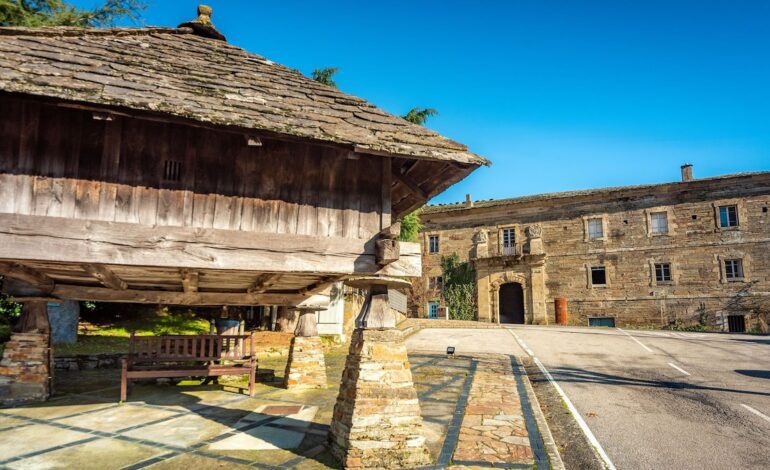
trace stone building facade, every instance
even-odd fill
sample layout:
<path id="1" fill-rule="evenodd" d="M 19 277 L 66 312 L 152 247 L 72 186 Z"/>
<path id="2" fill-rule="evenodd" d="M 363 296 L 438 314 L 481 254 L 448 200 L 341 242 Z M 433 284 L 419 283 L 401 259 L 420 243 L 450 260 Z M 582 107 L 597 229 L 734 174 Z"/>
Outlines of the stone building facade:
<path id="1" fill-rule="evenodd" d="M 570 324 L 661 326 L 676 322 L 707 322 L 716 328 L 740 330 L 745 320 L 747 330 L 758 326 L 756 311 L 770 305 L 770 171 L 693 180 L 690 165 L 684 165 L 681 182 L 546 194 L 500 200 L 478 201 L 425 207 L 422 213 L 423 270 L 425 287 L 424 305 L 413 305 L 413 313 L 426 317 L 441 315 L 442 257 L 453 253 L 475 265 L 477 284 L 477 320 L 487 322 L 541 324 L 554 323 L 554 298 L 567 298 Z"/>

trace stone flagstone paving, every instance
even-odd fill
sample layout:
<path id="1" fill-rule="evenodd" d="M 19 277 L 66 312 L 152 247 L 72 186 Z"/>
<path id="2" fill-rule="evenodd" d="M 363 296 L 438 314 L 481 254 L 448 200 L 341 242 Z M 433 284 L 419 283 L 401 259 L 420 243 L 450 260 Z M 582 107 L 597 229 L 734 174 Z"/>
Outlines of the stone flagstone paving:
<path id="1" fill-rule="evenodd" d="M 288 391 L 282 388 L 280 375 L 273 383 L 260 383 L 255 398 L 250 398 L 231 383 L 219 386 L 182 385 L 178 386 L 138 385 L 127 403 L 117 404 L 119 371 L 100 370 L 59 374 L 55 398 L 40 405 L 0 409 L 0 468 L 90 469 L 283 468 L 339 468 L 326 449 L 325 444 L 337 387 L 316 390 Z M 547 468 L 533 450 L 542 449 L 542 443 L 528 444 L 531 432 L 519 399 L 522 388 L 512 374 L 518 367 L 510 356 L 456 357 L 409 353 L 416 388 L 419 396 L 426 440 L 434 465 L 427 468 L 445 468 L 456 465 L 477 467 L 505 463 L 515 467 L 529 468 L 538 460 L 538 469 Z M 327 353 L 327 372 L 330 385 L 339 382 L 345 354 Z M 260 361 L 260 366 L 282 371 L 286 362 L 286 357 Z"/>

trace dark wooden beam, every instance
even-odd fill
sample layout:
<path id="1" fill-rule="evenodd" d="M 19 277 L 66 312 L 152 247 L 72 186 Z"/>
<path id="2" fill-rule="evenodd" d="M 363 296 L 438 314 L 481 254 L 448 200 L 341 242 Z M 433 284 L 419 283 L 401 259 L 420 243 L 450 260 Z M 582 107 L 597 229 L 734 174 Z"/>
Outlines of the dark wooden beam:
<path id="1" fill-rule="evenodd" d="M 271 287 L 280 281 L 281 274 L 263 274 L 258 277 L 255 281 L 254 285 L 247 290 L 251 294 L 258 294 L 263 293 Z"/>
<path id="2" fill-rule="evenodd" d="M 212 306 L 231 305 L 249 306 L 254 305 L 297 305 L 309 296 L 295 293 L 264 293 L 260 294 L 240 293 L 217 293 L 203 292 L 191 293 L 167 291 L 135 290 L 136 289 L 118 290 L 103 288 L 66 285 L 58 284 L 52 294 L 62 299 L 79 300 L 88 300 L 102 302 L 144 303 L 155 304 Z"/>
<path id="3" fill-rule="evenodd" d="M 7 277 L 26 283 L 44 293 L 49 293 L 55 288 L 55 283 L 53 279 L 42 273 L 16 262 L 0 262 L 0 274 Z"/>
<path id="4" fill-rule="evenodd" d="M 429 199 L 429 194 L 422 189 L 409 175 L 405 174 L 394 174 L 395 178 L 406 186 L 416 195 L 422 199 L 423 203 Z"/>
<path id="5" fill-rule="evenodd" d="M 103 265 L 86 263 L 81 265 L 84 270 L 97 279 L 106 287 L 117 290 L 125 290 L 128 288 L 128 284 L 113 273 L 110 269 Z"/>
<path id="6" fill-rule="evenodd" d="M 337 277 L 325 277 L 320 280 L 313 283 L 300 290 L 299 293 L 303 295 L 310 294 L 314 294 L 324 290 L 325 288 L 329 287 L 335 283 L 343 280 L 343 278 Z"/>

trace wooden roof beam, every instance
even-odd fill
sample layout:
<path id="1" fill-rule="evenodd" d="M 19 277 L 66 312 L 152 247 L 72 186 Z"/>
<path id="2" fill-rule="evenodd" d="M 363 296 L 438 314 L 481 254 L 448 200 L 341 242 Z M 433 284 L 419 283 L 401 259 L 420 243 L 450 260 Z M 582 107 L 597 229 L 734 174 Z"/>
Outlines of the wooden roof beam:
<path id="1" fill-rule="evenodd" d="M 103 265 L 86 263 L 81 265 L 82 268 L 91 275 L 100 281 L 100 283 L 106 287 L 117 290 L 125 290 L 129 287 L 127 283 L 116 275 L 110 269 Z"/>
<path id="2" fill-rule="evenodd" d="M 52 294 L 62 299 L 81 300 L 88 300 L 105 302 L 147 303 L 151 304 L 217 306 L 225 305 L 240 306 L 265 305 L 296 305 L 304 300 L 308 296 L 295 293 L 264 293 L 260 294 L 204 292 L 191 293 L 168 291 L 138 290 L 134 289 L 118 290 L 99 287 L 89 287 L 57 284 Z"/>
<path id="3" fill-rule="evenodd" d="M 400 261 L 383 267 L 376 264 L 375 239 L 368 239 L 265 233 L 185 227 L 164 227 L 162 237 L 152 226 L 94 220 L 81 220 L 17 214 L 0 214 L 0 258 L 17 262 L 33 261 L 62 263 L 186 269 L 201 271 L 206 269 L 278 273 L 307 274 L 319 277 L 327 275 L 363 275 L 372 274 L 419 277 L 421 273 L 419 245 L 401 243 Z"/>
<path id="4" fill-rule="evenodd" d="M 194 270 L 182 269 L 180 272 L 182 280 L 183 289 L 185 293 L 194 293 L 198 292 L 199 280 L 199 272 Z"/>
<path id="5" fill-rule="evenodd" d="M 281 274 L 263 274 L 256 279 L 254 285 L 248 289 L 248 294 L 259 294 L 264 293 L 268 289 L 280 281 Z"/>
<path id="6" fill-rule="evenodd" d="M 55 286 L 55 281 L 51 278 L 43 273 L 16 262 L 0 262 L 0 274 L 6 277 L 14 279 L 25 283 L 45 293 L 51 293 Z"/>
<path id="7" fill-rule="evenodd" d="M 305 287 L 299 290 L 299 294 L 304 295 L 310 294 L 314 294 L 324 290 L 334 284 L 343 280 L 342 278 L 333 276 L 328 276 Z"/>
<path id="8" fill-rule="evenodd" d="M 408 174 L 400 174 L 396 173 L 394 175 L 397 180 L 409 188 L 413 193 L 421 198 L 425 201 L 429 198 L 429 194 L 422 189 Z"/>

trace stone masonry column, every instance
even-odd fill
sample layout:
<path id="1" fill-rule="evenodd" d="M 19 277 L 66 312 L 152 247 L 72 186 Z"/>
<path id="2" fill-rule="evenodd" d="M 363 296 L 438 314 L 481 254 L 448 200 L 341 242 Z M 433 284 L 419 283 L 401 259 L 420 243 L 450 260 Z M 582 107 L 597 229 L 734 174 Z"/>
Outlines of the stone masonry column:
<path id="1" fill-rule="evenodd" d="M 0 364 L 0 405 L 10 405 L 36 401 L 44 401 L 50 396 L 52 389 L 51 385 L 53 372 L 50 328 L 47 311 L 47 303 L 43 301 L 25 302 L 23 308 L 21 318 L 10 339 L 6 344 Z"/>
<path id="2" fill-rule="evenodd" d="M 410 283 L 397 279 L 364 278 L 346 282 L 351 286 L 368 288 L 369 292 L 356 322 L 333 415 L 329 437 L 330 451 L 347 468 L 412 468 L 430 464 L 431 460 L 423 436 L 420 408 L 401 331 L 395 328 L 395 317 L 388 304 L 388 286 L 407 287 Z"/>
<path id="3" fill-rule="evenodd" d="M 317 324 L 316 309 L 298 309 L 299 317 L 291 343 L 284 378 L 284 386 L 288 389 L 326 388 L 327 380 L 325 362 L 321 340 L 318 334 Z"/>

